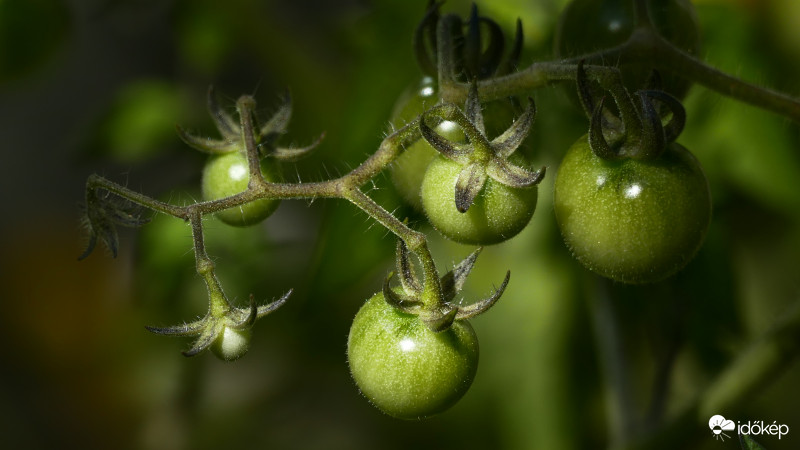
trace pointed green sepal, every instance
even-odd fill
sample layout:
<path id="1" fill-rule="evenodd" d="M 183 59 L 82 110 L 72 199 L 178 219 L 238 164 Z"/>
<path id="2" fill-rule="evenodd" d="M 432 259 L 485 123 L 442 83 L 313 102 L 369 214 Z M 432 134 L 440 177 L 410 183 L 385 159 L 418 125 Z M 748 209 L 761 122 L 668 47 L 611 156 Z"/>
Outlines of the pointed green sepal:
<path id="1" fill-rule="evenodd" d="M 510 279 L 510 271 L 507 271 L 506 275 L 500 287 L 496 289 L 494 293 L 489 297 L 483 300 L 464 307 L 459 307 L 456 319 L 461 320 L 472 318 L 485 312 L 495 305 L 504 292 Z"/>
<path id="2" fill-rule="evenodd" d="M 440 283 L 442 291 L 442 295 L 445 302 L 451 301 L 462 288 L 478 257 L 482 250 L 482 247 L 479 247 L 458 264 L 450 271 L 441 277 Z"/>
<path id="3" fill-rule="evenodd" d="M 479 163 L 471 163 L 462 169 L 456 181 L 455 188 L 455 205 L 457 210 L 462 213 L 466 212 L 472 204 L 477 196 L 483 188 L 487 178 L 486 169 Z"/>

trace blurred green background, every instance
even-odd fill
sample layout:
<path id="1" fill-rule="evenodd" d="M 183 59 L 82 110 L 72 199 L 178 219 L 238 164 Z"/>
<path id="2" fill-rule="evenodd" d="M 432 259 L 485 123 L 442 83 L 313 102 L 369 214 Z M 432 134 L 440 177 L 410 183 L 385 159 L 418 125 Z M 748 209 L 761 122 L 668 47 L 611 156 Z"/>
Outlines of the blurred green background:
<path id="1" fill-rule="evenodd" d="M 452 410 L 424 422 L 401 422 L 383 415 L 360 396 L 346 368 L 345 347 L 350 320 L 392 267 L 394 239 L 362 213 L 341 201 L 286 201 L 264 225 L 239 231 L 209 219 L 207 242 L 227 294 L 243 304 L 251 292 L 263 300 L 296 289 L 288 304 L 256 326 L 250 354 L 231 365 L 207 355 L 186 359 L 179 354 L 189 342 L 149 334 L 143 325 L 173 325 L 205 313 L 203 282 L 194 275 L 189 228 L 179 220 L 159 216 L 141 230 L 122 232 L 120 256 L 114 260 L 102 250 L 77 263 L 84 241 L 78 218 L 86 176 L 95 172 L 147 194 L 179 204 L 197 199 L 203 156 L 180 143 L 173 125 L 214 135 L 204 104 L 208 86 L 214 84 L 229 109 L 240 94 L 254 94 L 264 118 L 278 106 L 278 92 L 291 88 L 295 114 L 285 143 L 308 144 L 324 130 L 327 138 L 311 157 L 284 167 L 286 180 L 319 180 L 348 171 L 376 149 L 387 130 L 394 100 L 420 77 L 409 42 L 425 1 L 87 0 L 0 0 L 0 144 L 2 148 L 0 261 L 3 367 L 0 371 L 0 435 L 7 448 L 111 448 L 172 449 L 253 448 L 303 449 L 488 448 L 535 449 L 605 448 L 623 427 L 635 435 L 674 415 L 714 383 L 715 376 L 800 298 L 800 135 L 798 125 L 695 86 L 686 101 L 689 121 L 680 141 L 697 155 L 708 174 L 715 204 L 713 225 L 702 251 L 686 270 L 668 282 L 642 288 L 606 285 L 609 309 L 593 296 L 599 282 L 571 259 L 556 230 L 551 205 L 553 175 L 562 154 L 588 125 L 559 88 L 547 87 L 533 93 L 540 111 L 528 144 L 533 162 L 550 166 L 533 220 L 521 236 L 483 252 L 465 292 L 466 301 L 488 294 L 510 268 L 512 281 L 500 304 L 473 322 L 483 350 L 473 389 Z M 744 78 L 800 95 L 800 3 L 793 0 L 706 0 L 696 2 L 707 62 Z M 787 437 L 758 439 L 769 449 L 800 447 L 800 367 L 786 360 L 786 368 L 724 415 L 731 419 L 786 423 L 794 430 Z M 526 34 L 523 64 L 551 58 L 553 29 L 565 0 L 506 0 L 479 3 L 480 11 L 510 31 L 519 16 Z M 735 441 L 716 442 L 702 420 L 682 431 L 679 448 L 737 448 Z M 449 267 L 473 249 L 444 241 L 431 232 L 431 245 L 440 267 Z M 401 205 L 383 174 L 369 193 L 391 211 Z M 611 323 L 624 365 L 609 365 L 602 339 Z M 468 2 L 448 1 L 444 11 L 467 13 Z"/>

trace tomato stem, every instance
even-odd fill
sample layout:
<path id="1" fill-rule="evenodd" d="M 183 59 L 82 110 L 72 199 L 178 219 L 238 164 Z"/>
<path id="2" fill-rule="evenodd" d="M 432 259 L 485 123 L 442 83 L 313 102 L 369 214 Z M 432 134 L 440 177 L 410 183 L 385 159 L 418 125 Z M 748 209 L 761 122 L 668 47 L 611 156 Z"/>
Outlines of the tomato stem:
<path id="1" fill-rule="evenodd" d="M 585 59 L 588 75 L 613 92 L 621 93 L 611 87 L 621 82 L 615 68 L 602 65 L 610 60 L 619 65 L 647 62 L 660 71 L 673 73 L 730 97 L 800 122 L 800 99 L 772 89 L 755 85 L 710 66 L 696 57 L 680 49 L 659 35 L 650 25 L 636 29 L 625 43 L 595 52 L 557 61 L 535 62 L 520 71 L 486 80 L 481 80 L 478 85 L 480 96 L 485 102 L 511 96 L 527 94 L 537 89 L 556 82 L 575 80 L 574 64 Z M 460 103 L 466 98 L 469 86 L 456 80 L 452 58 L 447 59 L 446 48 L 453 43 L 445 31 L 450 25 L 443 20 L 439 27 L 439 82 L 442 99 L 449 102 Z"/>
<path id="2" fill-rule="evenodd" d="M 357 188 L 353 188 L 344 192 L 345 198 L 378 222 L 405 242 L 406 246 L 420 258 L 423 270 L 423 292 L 420 299 L 423 303 L 423 310 L 429 310 L 439 308 L 442 302 L 441 287 L 438 272 L 427 244 L 427 239 L 424 234 L 414 230 L 398 219 Z"/>
<path id="3" fill-rule="evenodd" d="M 261 171 L 260 159 L 255 136 L 253 121 L 253 110 L 255 107 L 255 100 L 250 96 L 242 96 L 237 101 L 236 106 L 240 117 L 241 133 L 241 137 L 245 147 L 249 171 L 248 189 L 253 190 L 267 184 Z"/>
<path id="4" fill-rule="evenodd" d="M 634 407 L 630 381 L 628 375 L 629 364 L 619 333 L 619 323 L 617 315 L 614 309 L 614 299 L 610 298 L 609 288 L 611 281 L 605 278 L 592 275 L 588 283 L 589 299 L 589 308 L 592 314 L 593 324 L 593 329 L 601 363 L 601 369 L 609 387 L 608 398 L 606 403 L 611 431 L 612 447 L 616 448 L 626 444 L 635 428 Z"/>
<path id="5" fill-rule="evenodd" d="M 762 87 L 745 81 L 710 66 L 696 57 L 683 51 L 664 40 L 660 38 L 656 40 L 657 45 L 654 50 L 659 57 L 653 60 L 656 67 L 663 70 L 674 70 L 681 75 L 720 93 L 768 111 L 782 115 L 800 123 L 800 99 L 766 87 Z"/>
<path id="6" fill-rule="evenodd" d="M 220 285 L 215 273 L 215 265 L 206 252 L 204 241 L 204 236 L 202 224 L 202 216 L 197 212 L 193 212 L 190 218 L 197 272 L 205 280 L 209 298 L 209 314 L 217 320 L 222 317 L 232 308 Z"/>
<path id="7" fill-rule="evenodd" d="M 649 13 L 649 9 L 648 5 L 647 0 L 636 0 L 633 2 L 634 10 L 634 26 L 640 28 L 644 28 L 655 29 L 652 23 Z"/>

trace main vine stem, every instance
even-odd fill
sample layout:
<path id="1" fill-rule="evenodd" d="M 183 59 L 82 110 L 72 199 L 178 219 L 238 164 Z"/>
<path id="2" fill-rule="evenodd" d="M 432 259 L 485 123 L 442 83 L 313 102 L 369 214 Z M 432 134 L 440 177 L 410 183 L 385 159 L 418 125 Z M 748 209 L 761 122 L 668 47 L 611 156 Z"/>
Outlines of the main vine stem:
<path id="1" fill-rule="evenodd" d="M 413 230 L 361 191 L 360 187 L 372 179 L 398 156 L 403 149 L 421 138 L 419 127 L 419 119 L 415 119 L 385 138 L 376 152 L 350 172 L 338 178 L 315 183 L 270 183 L 259 177 L 251 177 L 247 190 L 233 196 L 217 200 L 200 202 L 185 206 L 177 206 L 162 202 L 94 174 L 87 179 L 87 192 L 93 196 L 97 190 L 103 190 L 149 209 L 191 222 L 193 230 L 197 271 L 211 284 L 217 281 L 207 279 L 213 276 L 213 264 L 205 252 L 201 222 L 203 216 L 225 209 L 238 206 L 260 199 L 340 198 L 349 201 L 404 241 L 409 249 L 417 254 L 427 275 L 435 275 L 435 265 L 424 234 Z M 252 120 L 255 103 L 252 98 L 244 96 L 236 103 L 242 123 L 242 135 L 247 152 L 251 173 L 260 173 Z M 438 280 L 438 276 L 428 276 L 428 279 Z M 430 309 L 441 305 L 424 305 Z M 431 296 L 432 300 L 442 296 Z"/>
<path id="2" fill-rule="evenodd" d="M 673 73 L 730 97 L 800 122 L 800 100 L 781 92 L 747 82 L 714 68 L 696 57 L 676 47 L 659 35 L 647 21 L 637 28 L 625 43 L 593 53 L 559 61 L 537 62 L 518 72 L 504 76 L 482 81 L 478 84 L 480 97 L 484 102 L 529 92 L 552 83 L 575 80 L 576 64 L 582 60 L 587 64 L 587 74 L 613 93 L 619 76 L 611 74 L 616 69 L 602 65 L 607 61 L 615 61 L 620 65 L 631 63 L 646 63 L 657 70 Z M 467 95 L 469 86 L 445 75 L 455 72 L 451 69 L 440 73 L 440 87 L 442 98 L 446 101 L 457 103 L 463 102 Z M 445 52 L 441 45 L 451 39 L 446 27 L 450 25 L 443 20 L 440 25 L 439 40 L 439 55 Z M 452 58 L 445 58 L 445 64 L 451 63 Z"/>

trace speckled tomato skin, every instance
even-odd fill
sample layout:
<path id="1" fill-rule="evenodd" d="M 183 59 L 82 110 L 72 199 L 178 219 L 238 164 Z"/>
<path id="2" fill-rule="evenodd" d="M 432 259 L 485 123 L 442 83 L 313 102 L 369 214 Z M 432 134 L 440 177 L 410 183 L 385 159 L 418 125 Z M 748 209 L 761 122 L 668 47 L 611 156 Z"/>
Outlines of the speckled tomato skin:
<path id="1" fill-rule="evenodd" d="M 231 196 L 243 192 L 247 189 L 249 181 L 249 167 L 245 154 L 238 151 L 210 157 L 204 167 L 201 185 L 203 198 L 207 200 L 214 200 Z M 273 213 L 279 205 L 280 201 L 275 199 L 260 199 L 235 207 L 226 209 L 215 214 L 217 218 L 229 225 L 242 227 L 256 224 L 262 221 Z M 261 167 L 265 180 L 272 182 L 277 181 L 276 170 L 273 163 L 263 160 Z"/>
<path id="2" fill-rule="evenodd" d="M 711 220 L 711 198 L 707 180 L 699 163 L 693 155 L 679 144 L 671 143 L 664 154 L 654 160 L 625 159 L 610 161 L 599 158 L 591 151 L 587 137 L 583 136 L 569 149 L 556 175 L 554 194 L 555 215 L 564 240 L 576 258 L 587 268 L 605 277 L 626 283 L 639 284 L 662 280 L 684 267 L 693 257 L 702 244 Z"/>
<path id="3" fill-rule="evenodd" d="M 428 166 L 422 183 L 421 194 L 424 211 L 430 223 L 444 236 L 456 242 L 472 245 L 489 245 L 502 242 L 515 236 L 529 223 L 537 204 L 538 190 L 536 186 L 517 188 L 506 186 L 488 177 L 484 187 L 468 210 L 462 213 L 457 210 L 455 200 L 455 187 L 458 176 L 463 168 L 460 164 L 438 155 Z"/>
<path id="4" fill-rule="evenodd" d="M 466 393 L 474 378 L 477 370 L 479 351 L 478 341 L 472 326 L 466 321 L 457 321 L 447 330 L 436 333 L 428 329 L 416 316 L 403 313 L 386 303 L 382 293 L 377 293 L 366 302 L 358 312 L 352 324 L 348 340 L 348 361 L 353 378 L 364 396 L 373 404 L 388 415 L 402 419 L 421 419 L 444 411 L 452 406 Z"/>

